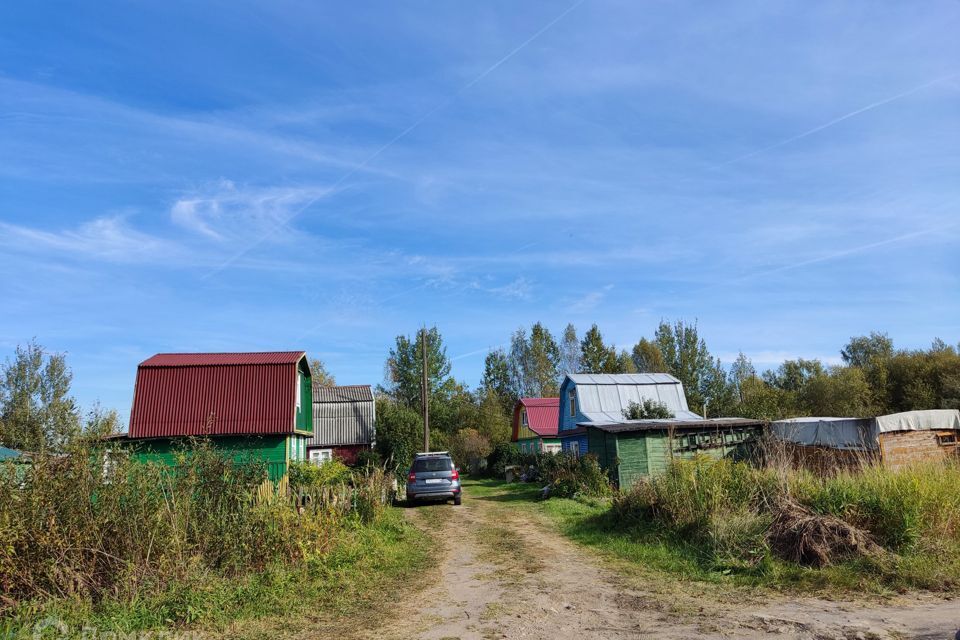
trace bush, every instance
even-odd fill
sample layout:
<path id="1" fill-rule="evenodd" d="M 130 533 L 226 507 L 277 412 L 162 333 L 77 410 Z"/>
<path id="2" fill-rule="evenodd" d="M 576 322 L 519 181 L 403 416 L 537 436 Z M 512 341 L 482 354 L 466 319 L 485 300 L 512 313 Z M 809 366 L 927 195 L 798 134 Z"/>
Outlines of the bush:
<path id="1" fill-rule="evenodd" d="M 383 461 L 382 457 L 378 451 L 371 449 L 363 449 L 358 453 L 354 467 L 361 469 L 365 469 L 371 467 L 383 467 Z"/>
<path id="2" fill-rule="evenodd" d="M 501 479 L 503 478 L 507 467 L 517 465 L 521 463 L 522 454 L 514 444 L 507 442 L 496 444 L 487 459 L 487 472 L 493 476 Z"/>
<path id="3" fill-rule="evenodd" d="M 328 460 L 319 465 L 307 462 L 294 462 L 289 465 L 289 480 L 291 489 L 298 491 L 327 486 L 331 486 L 350 483 L 352 479 L 352 470 L 339 460 Z"/>
<path id="4" fill-rule="evenodd" d="M 550 496 L 573 498 L 589 498 L 606 497 L 612 495 L 612 487 L 606 473 L 602 470 L 596 457 L 590 454 L 580 457 L 567 453 L 545 454 L 538 457 L 539 467 L 542 479 L 550 485 Z"/>

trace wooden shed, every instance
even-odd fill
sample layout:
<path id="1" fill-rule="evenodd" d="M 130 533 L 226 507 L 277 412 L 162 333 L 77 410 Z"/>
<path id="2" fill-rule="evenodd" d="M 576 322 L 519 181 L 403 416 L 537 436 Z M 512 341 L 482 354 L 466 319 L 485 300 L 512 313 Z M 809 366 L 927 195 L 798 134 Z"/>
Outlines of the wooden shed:
<path id="1" fill-rule="evenodd" d="M 788 458 L 796 465 L 824 472 L 876 463 L 895 469 L 923 461 L 940 461 L 948 459 L 960 459 L 960 410 L 919 410 L 868 418 L 805 417 L 776 421 L 770 427 L 772 436 L 782 444 Z"/>
<path id="2" fill-rule="evenodd" d="M 177 450 L 191 437 L 208 438 L 212 446 L 239 461 L 254 459 L 265 462 L 270 480 L 276 480 L 286 475 L 290 462 L 306 460 L 306 444 L 313 431 L 313 411 L 311 373 L 305 352 L 290 352 L 158 354 L 141 363 L 138 368 L 128 435 L 115 440 L 130 444 L 137 459 L 174 465 Z"/>
<path id="3" fill-rule="evenodd" d="M 662 474 L 672 460 L 692 458 L 700 454 L 718 458 L 747 458 L 765 429 L 766 422 L 739 418 L 719 418 L 706 420 L 640 420 L 611 423 L 588 423 L 581 426 L 587 439 L 590 453 L 596 455 L 602 467 L 608 471 L 612 480 L 623 490 L 629 489 L 640 479 Z"/>

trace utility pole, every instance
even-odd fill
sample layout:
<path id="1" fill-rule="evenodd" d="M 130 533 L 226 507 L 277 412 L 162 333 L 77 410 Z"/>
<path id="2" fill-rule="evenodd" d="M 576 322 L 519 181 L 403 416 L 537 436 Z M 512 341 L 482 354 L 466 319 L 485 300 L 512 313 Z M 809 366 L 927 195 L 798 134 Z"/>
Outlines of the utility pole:
<path id="1" fill-rule="evenodd" d="M 422 373 L 422 385 L 421 389 L 424 430 L 424 452 L 430 452 L 429 413 L 429 397 L 428 374 L 428 366 L 427 345 L 428 333 L 424 326 L 421 330 Z"/>

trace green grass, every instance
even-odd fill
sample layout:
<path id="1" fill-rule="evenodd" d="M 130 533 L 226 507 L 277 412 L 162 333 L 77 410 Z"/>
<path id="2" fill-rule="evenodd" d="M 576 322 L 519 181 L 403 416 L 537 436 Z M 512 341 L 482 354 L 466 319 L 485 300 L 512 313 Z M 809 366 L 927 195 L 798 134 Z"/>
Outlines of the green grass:
<path id="1" fill-rule="evenodd" d="M 537 502 L 538 486 L 525 484 L 471 479 L 464 482 L 466 499 L 489 500 L 509 508 L 520 509 L 556 528 L 564 536 L 577 543 L 593 549 L 602 557 L 617 564 L 618 568 L 653 583 L 667 587 L 668 583 L 693 582 L 740 590 L 775 590 L 790 593 L 813 593 L 829 595 L 858 594 L 886 595 L 911 589 L 957 590 L 955 560 L 920 550 L 914 553 L 908 550 L 885 563 L 862 559 L 849 561 L 819 569 L 803 567 L 768 556 L 752 566 L 717 563 L 715 555 L 652 522 L 634 522 L 627 525 L 612 514 L 609 501 L 582 502 L 570 499 L 552 499 Z"/>
<path id="2" fill-rule="evenodd" d="M 398 509 L 390 509 L 373 526 L 358 525 L 345 531 L 329 553 L 298 566 L 276 564 L 255 575 L 234 579 L 212 576 L 177 584 L 147 599 L 124 602 L 106 600 L 95 606 L 87 602 L 58 601 L 52 604 L 24 605 L 0 624 L 0 637 L 32 637 L 34 623 L 47 619 L 60 619 L 78 633 L 83 626 L 121 633 L 153 629 L 198 629 L 215 636 L 255 638 L 273 634 L 277 627 L 287 628 L 298 620 L 323 621 L 327 630 L 342 625 L 346 631 L 373 625 L 393 603 L 393 595 L 408 578 L 434 563 L 435 541 L 407 521 Z"/>

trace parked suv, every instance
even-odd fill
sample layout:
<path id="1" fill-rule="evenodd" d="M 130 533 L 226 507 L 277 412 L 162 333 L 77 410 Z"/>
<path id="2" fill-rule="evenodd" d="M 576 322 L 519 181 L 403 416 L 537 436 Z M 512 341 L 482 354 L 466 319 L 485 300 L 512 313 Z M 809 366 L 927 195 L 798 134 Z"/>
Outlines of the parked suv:
<path id="1" fill-rule="evenodd" d="M 409 504 L 414 504 L 419 500 L 426 500 L 430 499 L 441 500 L 452 499 L 455 505 L 460 505 L 462 500 L 462 491 L 460 483 L 459 473 L 450 455 L 446 452 L 417 453 L 408 473 L 406 488 L 406 495 Z"/>

